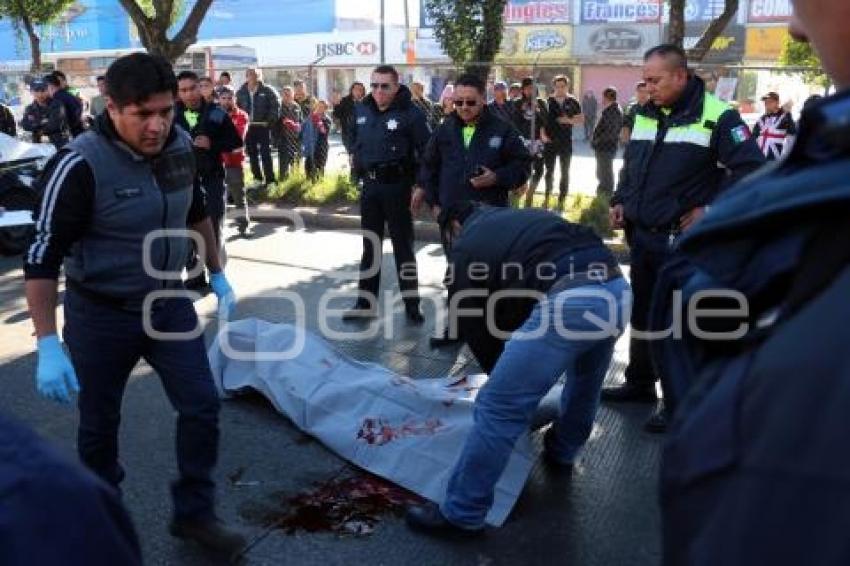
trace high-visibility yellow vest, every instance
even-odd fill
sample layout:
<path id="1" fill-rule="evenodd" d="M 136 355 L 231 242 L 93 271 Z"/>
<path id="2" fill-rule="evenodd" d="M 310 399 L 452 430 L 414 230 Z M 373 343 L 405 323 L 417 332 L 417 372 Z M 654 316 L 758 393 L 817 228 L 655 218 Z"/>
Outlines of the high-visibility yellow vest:
<path id="1" fill-rule="evenodd" d="M 707 148 L 711 146 L 711 139 L 713 132 L 713 127 L 717 125 L 722 114 L 731 109 L 729 105 L 710 93 L 705 93 L 702 114 L 700 118 L 696 123 L 668 128 L 662 143 L 685 143 Z M 658 120 L 638 113 L 636 117 L 631 137 L 631 141 L 646 141 L 655 142 L 658 134 Z"/>

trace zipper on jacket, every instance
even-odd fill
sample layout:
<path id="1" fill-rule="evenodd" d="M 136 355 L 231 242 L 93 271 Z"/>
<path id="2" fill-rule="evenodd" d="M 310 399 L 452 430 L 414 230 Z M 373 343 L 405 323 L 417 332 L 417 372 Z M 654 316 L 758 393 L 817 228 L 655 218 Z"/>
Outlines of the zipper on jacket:
<path id="1" fill-rule="evenodd" d="M 167 196 L 164 191 L 160 188 L 154 175 L 154 184 L 159 192 L 162 200 L 163 208 L 161 223 L 163 231 L 167 229 L 168 205 Z M 165 271 L 167 270 L 170 257 L 170 238 L 166 237 L 165 240 L 165 252 L 162 270 Z M 163 289 L 167 288 L 168 280 L 163 278 L 162 285 Z"/>

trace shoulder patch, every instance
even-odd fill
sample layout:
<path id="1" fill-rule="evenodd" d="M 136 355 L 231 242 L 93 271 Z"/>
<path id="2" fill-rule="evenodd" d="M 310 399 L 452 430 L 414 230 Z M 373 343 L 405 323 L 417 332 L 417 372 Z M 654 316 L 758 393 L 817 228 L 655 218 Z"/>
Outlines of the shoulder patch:
<path id="1" fill-rule="evenodd" d="M 489 139 L 489 147 L 492 149 L 497 149 L 501 147 L 503 139 L 501 136 L 494 136 Z"/>
<path id="2" fill-rule="evenodd" d="M 731 136 L 734 143 L 739 144 L 744 142 L 751 138 L 751 132 L 746 124 L 742 124 L 731 130 Z"/>

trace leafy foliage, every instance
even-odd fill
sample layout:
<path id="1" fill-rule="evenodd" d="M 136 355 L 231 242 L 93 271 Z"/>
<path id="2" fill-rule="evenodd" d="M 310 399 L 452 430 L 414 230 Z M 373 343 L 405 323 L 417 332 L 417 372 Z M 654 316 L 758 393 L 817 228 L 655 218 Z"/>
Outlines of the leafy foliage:
<path id="1" fill-rule="evenodd" d="M 31 70 L 37 72 L 41 67 L 41 57 L 40 40 L 36 27 L 54 22 L 72 4 L 74 0 L 0 0 L 0 18 L 6 18 L 11 20 L 16 28 L 24 30 L 29 38 L 32 58 Z"/>
<path id="2" fill-rule="evenodd" d="M 824 71 L 819 57 L 812 46 L 806 42 L 798 41 L 789 36 L 786 41 L 779 59 L 780 64 L 787 67 L 804 68 L 803 75 L 805 81 L 810 84 L 820 85 L 826 89 L 831 85 L 831 81 Z"/>
<path id="3" fill-rule="evenodd" d="M 500 47 L 504 23 L 503 16 L 507 0 L 423 0 L 428 14 L 434 22 L 434 32 L 441 46 L 457 67 L 486 79 L 493 61 Z"/>

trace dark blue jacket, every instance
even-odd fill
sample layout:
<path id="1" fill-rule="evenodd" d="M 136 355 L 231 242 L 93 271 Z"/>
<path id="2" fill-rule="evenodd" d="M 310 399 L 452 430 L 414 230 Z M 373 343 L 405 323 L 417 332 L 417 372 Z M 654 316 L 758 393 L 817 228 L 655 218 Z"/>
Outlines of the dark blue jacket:
<path id="1" fill-rule="evenodd" d="M 639 108 L 631 139 L 626 148 L 623 167 L 617 189 L 611 200 L 611 205 L 622 204 L 628 222 L 650 228 L 668 228 L 678 223 L 680 217 L 691 209 L 711 203 L 722 190 L 764 164 L 764 158 L 737 111 L 729 108 L 715 120 L 706 120 L 703 115 L 706 93 L 702 79 L 693 75 L 679 101 L 667 112 L 651 103 Z M 641 132 L 641 116 L 657 123 L 657 132 Z M 698 132 L 682 132 L 699 127 L 711 133 L 701 140 Z M 680 137 L 674 136 L 674 132 L 686 135 Z"/>
<path id="2" fill-rule="evenodd" d="M 446 207 L 456 201 L 464 200 L 477 201 L 496 206 L 505 206 L 509 205 L 508 192 L 524 184 L 528 177 L 530 156 L 516 129 L 510 124 L 496 117 L 485 106 L 478 121 L 469 148 L 464 147 L 462 132 L 464 123 L 454 112 L 448 116 L 432 136 L 423 157 L 420 171 L 419 184 L 426 192 L 426 201 L 431 205 Z M 479 165 L 494 170 L 498 178 L 497 186 L 484 189 L 474 189 L 468 180 L 476 176 Z"/>
<path id="3" fill-rule="evenodd" d="M 505 290 L 546 293 L 560 276 L 587 271 L 591 264 L 617 265 L 612 254 L 590 227 L 568 222 L 557 215 L 544 210 L 481 206 L 465 220 L 460 236 L 450 244 L 448 253 L 449 269 L 446 280 L 450 305 L 454 299 L 458 309 L 483 312 L 488 297 L 468 296 L 458 300 L 455 296 L 464 291 L 480 290 L 490 294 Z M 490 334 L 485 317 L 459 316 L 460 337 L 467 343 L 484 371 L 490 374 L 502 350 L 503 342 Z M 537 301 L 534 296 L 525 295 L 504 297 L 496 302 L 493 315 L 497 328 L 508 332 L 516 330 L 526 320 Z"/>
<path id="4" fill-rule="evenodd" d="M 236 93 L 237 106 L 249 114 L 250 124 L 261 124 L 271 127 L 278 120 L 280 112 L 280 98 L 277 92 L 271 87 L 259 80 L 256 92 L 252 96 L 247 83 L 243 84 Z"/>
<path id="5" fill-rule="evenodd" d="M 847 322 L 850 318 L 850 223 L 850 126 L 850 97 L 849 93 L 830 98 L 804 111 L 797 142 L 787 161 L 748 179 L 721 195 L 704 219 L 680 240 L 681 261 L 662 270 L 656 297 L 682 287 L 685 303 L 699 291 L 722 289 L 739 293 L 746 309 L 742 314 L 704 320 L 698 328 L 704 332 L 740 332 L 740 336 L 698 336 L 690 329 L 684 341 L 656 344 L 653 351 L 677 406 L 662 460 L 662 495 L 665 565 L 850 564 L 850 410 L 850 361 Z M 655 301 L 653 321 L 670 320 L 663 302 Z"/>
<path id="6" fill-rule="evenodd" d="M 11 566 L 62 564 L 73 566 L 122 564 L 130 566 L 142 564 L 139 544 L 132 523 L 115 490 L 86 470 L 62 457 L 32 432 L 19 424 L 0 416 L 0 564 Z"/>
<path id="7" fill-rule="evenodd" d="M 398 164 L 404 166 L 414 178 L 418 160 L 424 152 L 431 135 L 426 118 L 420 109 L 413 104 L 410 91 L 406 86 L 400 85 L 399 90 L 389 108 L 382 112 L 378 108 L 371 94 L 367 95 L 362 101 L 355 106 L 354 123 L 348 134 L 349 138 L 344 145 L 352 152 L 355 170 L 363 172 L 382 164 Z"/>
<path id="8" fill-rule="evenodd" d="M 82 114 L 83 106 L 80 99 L 66 89 L 58 89 L 52 97 L 52 98 L 59 101 L 64 107 L 67 121 L 72 135 L 76 136 L 83 132 L 82 121 Z"/>
<path id="9" fill-rule="evenodd" d="M 198 174 L 202 177 L 224 177 L 224 169 L 221 157 L 222 153 L 229 152 L 242 147 L 244 143 L 242 138 L 226 111 L 216 104 L 207 102 L 201 98 L 201 105 L 198 110 L 199 117 L 195 127 L 190 127 L 185 117 L 186 106 L 181 102 L 177 102 L 175 106 L 175 124 L 191 135 L 193 140 L 201 135 L 209 137 L 211 144 L 210 149 L 194 147 Z"/>

